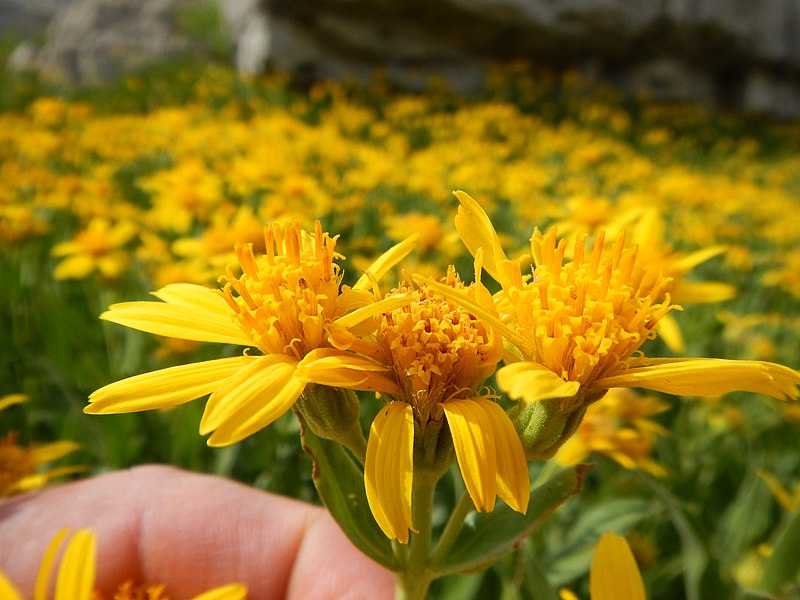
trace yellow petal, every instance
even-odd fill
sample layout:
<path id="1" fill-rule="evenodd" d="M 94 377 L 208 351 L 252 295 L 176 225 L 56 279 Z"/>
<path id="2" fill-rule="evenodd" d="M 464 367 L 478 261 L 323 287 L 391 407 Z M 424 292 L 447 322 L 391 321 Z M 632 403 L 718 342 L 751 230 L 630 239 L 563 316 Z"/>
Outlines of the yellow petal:
<path id="1" fill-rule="evenodd" d="M 376 315 L 392 310 L 410 302 L 411 297 L 407 294 L 402 294 L 398 295 L 393 295 L 371 304 L 357 309 L 337 319 L 333 323 L 334 326 L 339 327 L 350 328 Z"/>
<path id="2" fill-rule="evenodd" d="M 597 545 L 590 572 L 590 591 L 592 600 L 646 600 L 643 582 L 632 553 L 625 539 L 613 533 L 607 533 L 602 535 Z"/>
<path id="3" fill-rule="evenodd" d="M 413 474 L 413 449 L 414 427 L 412 406 L 401 402 L 393 402 L 383 407 L 376 416 L 370 429 L 364 466 L 364 479 L 368 503 L 378 525 L 389 539 L 396 539 L 401 543 L 408 543 L 410 529 L 414 531 L 411 505 Z"/>
<path id="4" fill-rule="evenodd" d="M 419 238 L 419 234 L 413 234 L 391 248 L 385 252 L 371 264 L 353 287 L 353 289 L 368 289 L 373 281 L 378 281 L 392 268 L 410 253 L 414 249 Z"/>
<path id="5" fill-rule="evenodd" d="M 497 494 L 514 510 L 524 514 L 527 510 L 530 497 L 530 479 L 525 452 L 519 437 L 510 419 L 504 410 L 495 402 L 485 399 L 473 399 L 480 404 L 486 414 L 486 421 L 491 427 L 496 450 L 496 458 L 497 470 L 496 474 Z"/>
<path id="6" fill-rule="evenodd" d="M 39 446 L 33 449 L 33 455 L 34 459 L 37 464 L 45 464 L 56 460 L 80 448 L 80 444 L 70 441 L 59 441 Z"/>
<path id="7" fill-rule="evenodd" d="M 247 596 L 247 587 L 242 584 L 230 584 L 213 589 L 194 597 L 193 600 L 245 600 Z"/>
<path id="8" fill-rule="evenodd" d="M 218 314 L 230 320 L 231 311 L 229 306 L 217 290 L 194 284 L 184 283 L 177 283 L 168 285 L 150 294 L 169 304 L 201 309 Z"/>
<path id="9" fill-rule="evenodd" d="M 14 393 L 16 394 L 10 394 L 0 397 L 0 411 L 4 410 L 10 406 L 23 403 L 27 401 L 28 397 L 24 394 Z"/>
<path id="10" fill-rule="evenodd" d="M 554 398 L 566 398 L 574 396 L 581 386 L 578 382 L 562 380 L 559 376 L 540 364 L 527 361 L 523 361 L 504 366 L 496 372 L 497 384 L 513 399 L 529 403 Z"/>
<path id="11" fill-rule="evenodd" d="M 698 304 L 719 302 L 733 298 L 736 294 L 736 288 L 728 284 L 717 282 L 694 282 L 680 281 L 672 288 L 671 293 L 673 301 L 679 304 Z"/>
<path id="12" fill-rule="evenodd" d="M 685 350 L 685 343 L 679 326 L 672 314 L 666 314 L 660 318 L 656 325 L 656 330 L 658 335 L 673 352 L 682 354 Z"/>
<path id="13" fill-rule="evenodd" d="M 94 268 L 94 261 L 90 256 L 83 254 L 78 254 L 65 258 L 54 270 L 53 275 L 56 280 L 73 279 L 79 279 L 87 276 Z"/>
<path id="14" fill-rule="evenodd" d="M 56 584 L 55 600 L 91 600 L 93 594 L 96 560 L 95 535 L 86 529 L 77 531 L 69 541 L 62 557 L 58 572 Z"/>
<path id="15" fill-rule="evenodd" d="M 467 400 L 450 400 L 442 404 L 451 433 L 458 464 L 467 489 L 478 511 L 493 511 L 497 493 L 496 479 L 497 467 L 496 449 L 492 429 L 486 422 L 486 414 L 480 403 L 471 399 Z"/>
<path id="16" fill-rule="evenodd" d="M 671 272 L 675 272 L 684 273 L 689 271 L 698 265 L 708 260 L 713 257 L 723 253 L 727 251 L 727 246 L 721 245 L 716 245 L 704 248 L 688 254 L 674 261 L 671 266 Z"/>
<path id="17" fill-rule="evenodd" d="M 139 411 L 176 406 L 204 396 L 215 391 L 227 379 L 250 364 L 257 359 L 249 356 L 238 356 L 172 367 L 131 377 L 108 385 L 92 393 L 89 398 L 90 404 L 84 408 L 84 412 L 90 414 L 112 414 Z"/>
<path id="18" fill-rule="evenodd" d="M 108 310 L 100 315 L 101 319 L 157 335 L 194 341 L 224 343 L 253 346 L 253 341 L 246 337 L 230 316 L 190 306 L 160 302 L 137 301 L 111 305 Z"/>
<path id="19" fill-rule="evenodd" d="M 792 512 L 797 508 L 799 499 L 796 500 L 782 484 L 771 474 L 760 469 L 757 473 L 760 478 L 767 484 L 776 500 L 787 512 Z"/>
<path id="20" fill-rule="evenodd" d="M 456 228 L 463 242 L 470 253 L 474 256 L 479 248 L 483 248 L 483 267 L 495 280 L 500 281 L 497 264 L 501 261 L 508 260 L 499 242 L 498 235 L 486 213 L 475 200 L 463 191 L 453 191 L 460 204 L 455 221 Z"/>
<path id="21" fill-rule="evenodd" d="M 284 355 L 274 354 L 255 358 L 252 363 L 226 380 L 210 397 L 201 420 L 200 429 L 201 436 L 213 432 L 208 441 L 209 446 L 223 446 L 235 443 L 267 426 L 288 411 L 303 391 L 306 383 L 295 378 L 297 360 Z"/>
<path id="22" fill-rule="evenodd" d="M 601 388 L 624 387 L 639 387 L 672 394 L 691 396 L 719 395 L 736 391 L 744 391 L 763 394 L 779 399 L 795 399 L 799 396 L 797 387 L 800 383 L 800 373 L 781 365 L 760 361 L 750 361 L 707 358 L 689 359 L 679 358 L 675 359 L 643 359 L 630 368 L 618 375 L 599 380 L 595 384 Z"/>
<path id="23" fill-rule="evenodd" d="M 297 366 L 296 376 L 299 380 L 334 387 L 381 392 L 391 394 L 399 394 L 400 390 L 391 376 L 388 368 L 353 353 L 332 348 L 314 349 L 304 357 Z"/>
<path id="24" fill-rule="evenodd" d="M 34 589 L 34 600 L 46 600 L 48 596 L 50 580 L 52 569 L 62 542 L 69 532 L 69 529 L 61 529 L 54 537 L 48 545 L 41 561 Z"/>
<path id="25" fill-rule="evenodd" d="M 23 598 L 3 573 L 0 570 L 0 597 L 4 600 L 24 600 Z"/>

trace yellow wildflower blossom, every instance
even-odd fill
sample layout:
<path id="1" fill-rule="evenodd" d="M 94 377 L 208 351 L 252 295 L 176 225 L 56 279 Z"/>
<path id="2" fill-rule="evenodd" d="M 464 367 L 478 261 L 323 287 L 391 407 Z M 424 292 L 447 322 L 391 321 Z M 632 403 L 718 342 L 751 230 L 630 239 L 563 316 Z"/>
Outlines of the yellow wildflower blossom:
<path id="1" fill-rule="evenodd" d="M 51 581 L 56 561 L 62 545 L 70 533 L 69 528 L 58 532 L 47 547 L 41 562 L 34 589 L 33 600 L 45 600 L 49 597 L 55 600 L 101 600 L 105 597 L 94 591 L 96 567 L 96 535 L 88 529 L 79 529 L 67 540 L 56 574 L 54 594 L 50 595 Z M 131 581 L 121 584 L 113 597 L 116 600 L 136 600 L 144 598 L 151 600 L 169 600 L 162 585 L 136 586 Z M 227 584 L 194 597 L 194 600 L 244 600 L 247 595 L 247 588 L 241 584 Z M 23 600 L 23 596 L 0 570 L 0 597 L 4 600 Z"/>
<path id="2" fill-rule="evenodd" d="M 414 530 L 411 505 L 413 472 L 421 454 L 435 454 L 440 446 L 439 432 L 446 421 L 458 464 L 468 491 L 477 509 L 483 511 L 493 511 L 496 496 L 500 496 L 515 510 L 524 513 L 527 509 L 530 486 L 524 450 L 509 418 L 490 392 L 480 389 L 486 379 L 492 375 L 502 355 L 502 338 L 490 327 L 458 305 L 423 285 L 418 288 L 401 287 L 386 298 L 411 296 L 403 305 L 383 313 L 372 344 L 343 332 L 334 335 L 337 345 L 368 355 L 387 368 L 395 384 L 394 389 L 385 389 L 391 398 L 374 419 L 369 435 L 364 470 L 367 499 L 378 524 L 388 537 L 407 544 L 410 529 Z M 443 286 L 474 293 L 479 284 L 465 288 L 451 266 Z M 302 370 L 310 378 L 320 378 L 312 364 Z M 378 384 L 370 385 L 374 373 L 366 373 L 366 388 L 374 389 Z"/>
<path id="3" fill-rule="evenodd" d="M 680 395 L 717 395 L 739 390 L 765 394 L 780 399 L 797 398 L 800 374 L 787 367 L 768 362 L 697 358 L 648 359 L 639 352 L 644 341 L 655 337 L 655 326 L 674 306 L 665 290 L 671 281 L 657 269 L 637 263 L 637 247 L 625 247 L 624 235 L 619 236 L 607 256 L 603 232 L 597 234 L 592 249 L 587 252 L 585 235 L 576 236 L 572 261 L 564 264 L 565 240 L 557 241 L 554 228 L 543 236 L 537 229 L 531 238 L 532 276 L 524 275 L 522 259 L 507 259 L 488 216 L 472 198 L 463 192 L 454 192 L 461 203 L 455 224 L 467 248 L 474 254 L 482 253 L 484 267 L 503 286 L 495 298 L 496 309 L 487 309 L 456 292 L 435 284 L 436 289 L 454 298 L 499 329 L 516 350 L 506 357 L 506 365 L 496 372 L 498 385 L 511 396 L 527 404 L 556 399 L 563 432 L 553 432 L 553 438 L 539 456 L 548 457 L 575 430 L 587 406 L 615 387 L 638 387 Z"/>
<path id="4" fill-rule="evenodd" d="M 25 446 L 18 443 L 18 432 L 10 432 L 0 438 L 0 497 L 7 496 L 40 488 L 56 478 L 82 471 L 84 467 L 64 467 L 47 470 L 43 467 L 78 449 L 81 445 L 70 441 L 59 441 L 46 444 Z M 24 394 L 10 394 L 0 398 L 0 411 L 28 400 Z"/>
<path id="5" fill-rule="evenodd" d="M 188 340 L 256 347 L 262 355 L 249 354 L 168 368 L 112 383 L 92 393 L 85 411 L 92 414 L 129 412 L 174 406 L 211 394 L 200 423 L 200 435 L 211 434 L 208 445 L 219 446 L 233 444 L 265 427 L 289 410 L 305 390 L 307 381 L 297 378 L 298 362 L 310 363 L 309 353 L 320 348 L 328 359 L 338 353 L 327 341 L 327 330 L 344 316 L 352 327 L 382 311 L 386 303 L 376 303 L 367 287 L 410 251 L 412 242 L 407 240 L 381 256 L 353 288 L 341 287 L 340 267 L 334 263 L 336 238 L 323 233 L 318 221 L 313 235 L 304 233 L 297 222 L 290 226 L 274 225 L 265 229 L 266 255 L 255 257 L 251 244 L 236 245 L 235 251 L 243 273 L 237 277 L 230 268 L 222 291 L 191 284 L 170 284 L 153 294 L 163 302 L 132 302 L 117 304 L 101 315 L 103 319 L 154 334 Z M 363 380 L 363 371 L 380 371 L 373 361 L 352 359 L 335 367 L 336 374 L 346 379 Z M 381 378 L 376 374 L 371 380 L 381 389 Z"/>
<path id="6" fill-rule="evenodd" d="M 138 228 L 128 220 L 113 224 L 104 218 L 93 218 L 85 228 L 78 232 L 71 241 L 62 242 L 53 247 L 52 255 L 56 257 L 65 257 L 54 270 L 55 279 L 82 279 L 97 270 L 103 277 L 111 279 L 117 277 L 127 269 L 129 262 L 128 253 L 121 248 L 134 237 Z"/>

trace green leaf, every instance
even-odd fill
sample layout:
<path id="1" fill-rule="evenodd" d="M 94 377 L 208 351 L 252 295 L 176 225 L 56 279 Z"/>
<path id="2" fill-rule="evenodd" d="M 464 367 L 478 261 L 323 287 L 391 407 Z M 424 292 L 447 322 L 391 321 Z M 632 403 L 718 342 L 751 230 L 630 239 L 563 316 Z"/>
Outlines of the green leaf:
<path id="1" fill-rule="evenodd" d="M 517 513 L 504 504 L 497 507 L 492 513 L 474 513 L 466 522 L 446 556 L 437 559 L 431 566 L 432 571 L 439 574 L 476 570 L 485 567 L 512 550 L 541 524 L 544 519 L 568 498 L 581 490 L 584 473 L 591 467 L 585 464 L 561 471 L 545 483 L 532 491 L 530 507 L 525 515 Z"/>
<path id="2" fill-rule="evenodd" d="M 393 571 L 399 571 L 400 567 L 389 540 L 379 528 L 373 517 L 367 501 L 362 470 L 342 446 L 337 443 L 317 437 L 307 425 L 302 417 L 298 414 L 301 424 L 301 437 L 304 449 L 311 459 L 313 464 L 312 478 L 321 499 L 330 513 L 353 544 L 368 556 L 380 564 Z"/>
<path id="3" fill-rule="evenodd" d="M 798 548 L 800 548 L 800 511 L 798 511 L 782 526 L 774 546 L 773 550 L 764 567 L 761 586 L 765 591 L 775 594 L 780 593 L 786 584 L 794 581 L 800 571 L 800 562 L 798 558 Z"/>

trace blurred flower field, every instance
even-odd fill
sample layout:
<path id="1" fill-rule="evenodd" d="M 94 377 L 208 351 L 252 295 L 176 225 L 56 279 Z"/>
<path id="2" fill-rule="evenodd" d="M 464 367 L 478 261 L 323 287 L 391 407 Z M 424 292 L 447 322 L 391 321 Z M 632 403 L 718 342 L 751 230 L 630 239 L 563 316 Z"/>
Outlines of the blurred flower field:
<path id="1" fill-rule="evenodd" d="M 466 100 L 435 80 L 419 94 L 394 90 L 378 76 L 370 86 L 323 82 L 306 91 L 293 90 L 284 78 L 243 79 L 222 67 L 212 65 L 147 73 L 101 88 L 64 91 L 23 79 L 3 79 L 0 124 L 0 496 L 45 484 L 49 476 L 77 477 L 154 461 L 230 477 L 267 490 L 317 503 L 309 461 L 299 448 L 297 419 L 292 415 L 232 446 L 210 449 L 198 435 L 203 403 L 135 414 L 92 416 L 83 414 L 89 393 L 124 377 L 190 361 L 220 357 L 219 345 L 158 338 L 97 319 L 110 304 L 140 299 L 169 283 L 188 282 L 213 287 L 235 261 L 234 243 L 248 242 L 264 253 L 264 223 L 296 219 L 308 230 L 317 218 L 337 240 L 345 282 L 352 285 L 376 257 L 411 234 L 419 234 L 417 248 L 401 263 L 405 273 L 441 277 L 453 263 L 465 282 L 473 279 L 473 258 L 455 231 L 456 190 L 465 190 L 485 208 L 510 254 L 524 252 L 534 227 L 568 237 L 625 231 L 644 261 L 672 277 L 670 294 L 683 309 L 671 313 L 645 351 L 649 357 L 707 357 L 772 361 L 798 369 L 800 360 L 800 123 L 770 124 L 751 116 L 711 113 L 692 106 L 662 105 L 583 82 L 579 77 L 507 65 L 491 73 L 484 96 Z M 798 530 L 800 404 L 749 393 L 697 398 L 614 389 L 590 408 L 580 428 L 551 460 L 530 465 L 534 482 L 566 465 L 592 461 L 582 492 L 563 505 L 520 549 L 487 572 L 435 582 L 432 597 L 557 598 L 562 587 L 588 598 L 587 572 L 599 534 L 612 530 L 628 537 L 651 599 L 745 598 L 746 590 L 760 588 L 775 548 Z M 800 597 L 798 565 L 772 590 L 788 598 Z M 380 403 L 361 391 L 366 429 Z M 7 485 L 3 470 L 26 470 Z"/>

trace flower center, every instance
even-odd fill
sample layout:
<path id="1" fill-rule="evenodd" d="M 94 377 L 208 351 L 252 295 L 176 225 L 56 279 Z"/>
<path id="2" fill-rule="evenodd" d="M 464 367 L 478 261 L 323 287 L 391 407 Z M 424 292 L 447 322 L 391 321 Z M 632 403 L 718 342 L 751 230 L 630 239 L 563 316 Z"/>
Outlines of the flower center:
<path id="1" fill-rule="evenodd" d="M 544 365 L 567 381 L 579 381 L 583 386 L 625 368 L 624 362 L 647 340 L 655 336 L 653 329 L 658 320 L 674 308 L 664 290 L 670 280 L 655 269 L 643 267 L 636 262 L 637 247 L 625 248 L 622 234 L 616 241 L 609 255 L 604 256 L 604 233 L 598 233 L 590 255 L 585 252 L 585 234 L 576 237 L 572 262 L 563 264 L 566 243 L 563 239 L 556 243 L 556 230 L 552 229 L 544 237 L 537 229 L 531 239 L 531 245 L 536 264 L 530 281 L 523 282 L 520 274 L 512 286 L 505 289 L 520 331 L 530 339 L 533 356 L 526 357 Z M 656 303 L 661 295 L 667 298 L 661 303 Z"/>
<path id="2" fill-rule="evenodd" d="M 316 223 L 314 236 L 300 230 L 299 222 L 284 228 L 276 223 L 265 229 L 266 255 L 256 258 L 251 244 L 236 244 L 235 251 L 243 273 L 237 278 L 230 269 L 225 277 L 227 282 L 221 293 L 233 311 L 235 321 L 259 349 L 266 354 L 284 354 L 300 359 L 313 349 L 326 345 L 326 325 L 337 316 L 337 301 L 341 276 L 339 266 L 333 263 L 334 258 L 341 258 L 334 250 L 336 239 L 322 232 L 320 222 Z"/>
<path id="3" fill-rule="evenodd" d="M 392 365 L 398 382 L 403 392 L 402 400 L 413 405 L 416 417 L 421 423 L 442 418 L 439 404 L 450 399 L 471 396 L 494 371 L 502 353 L 502 340 L 488 326 L 467 311 L 422 285 L 413 291 L 406 287 L 395 290 L 391 294 L 412 293 L 412 302 L 384 314 L 378 332 L 378 344 L 384 354 L 386 363 Z M 466 289 L 451 265 L 443 283 L 455 289 Z"/>

